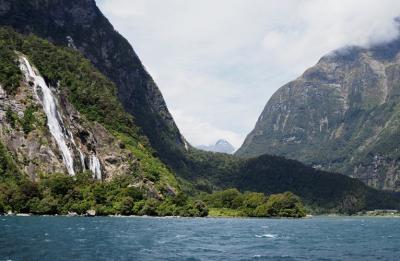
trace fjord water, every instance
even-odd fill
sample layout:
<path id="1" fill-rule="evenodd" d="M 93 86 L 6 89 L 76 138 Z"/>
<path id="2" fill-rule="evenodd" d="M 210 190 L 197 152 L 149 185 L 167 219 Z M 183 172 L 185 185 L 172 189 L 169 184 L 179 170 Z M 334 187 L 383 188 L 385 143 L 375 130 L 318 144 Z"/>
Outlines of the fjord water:
<path id="1" fill-rule="evenodd" d="M 400 252 L 400 219 L 395 218 L 347 217 L 319 217 L 308 219 L 225 219 L 203 218 L 182 218 L 98 217 L 94 218 L 72 217 L 0 217 L 0 260 L 399 260 Z"/>

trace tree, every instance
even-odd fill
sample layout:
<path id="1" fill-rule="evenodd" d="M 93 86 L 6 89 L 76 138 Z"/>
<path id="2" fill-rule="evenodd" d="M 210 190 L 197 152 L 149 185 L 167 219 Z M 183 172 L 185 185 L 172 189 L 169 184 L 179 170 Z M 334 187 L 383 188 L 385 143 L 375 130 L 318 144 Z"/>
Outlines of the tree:
<path id="1" fill-rule="evenodd" d="M 275 217 L 303 217 L 307 214 L 299 197 L 290 192 L 286 192 L 282 194 L 275 194 L 270 196 L 266 204 L 266 212 L 268 216 Z"/>

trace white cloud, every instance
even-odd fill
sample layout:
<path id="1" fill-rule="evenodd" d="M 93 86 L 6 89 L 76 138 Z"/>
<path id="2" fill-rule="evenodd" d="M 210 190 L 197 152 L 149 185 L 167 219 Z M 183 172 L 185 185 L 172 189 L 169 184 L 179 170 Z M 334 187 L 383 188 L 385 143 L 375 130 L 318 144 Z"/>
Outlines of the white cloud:
<path id="1" fill-rule="evenodd" d="M 316 63 L 321 56 L 336 48 L 347 45 L 367 45 L 383 41 L 389 41 L 398 35 L 397 27 L 393 19 L 400 13 L 400 0 L 245 0 L 204 0 L 200 1 L 188 0 L 97 0 L 101 9 L 115 26 L 133 45 L 136 51 L 157 82 L 178 125 L 185 137 L 193 144 L 213 143 L 220 138 L 225 138 L 236 146 L 240 145 L 246 134 L 252 129 L 259 114 L 270 96 L 283 84 L 295 78 L 308 67 Z"/>
<path id="2" fill-rule="evenodd" d="M 180 111 L 172 111 L 176 120 L 185 126 L 186 126 L 185 133 L 187 135 L 197 142 L 195 145 L 210 145 L 216 143 L 215 137 L 223 137 L 228 140 L 229 140 L 232 145 L 236 148 L 240 146 L 242 141 L 242 137 L 238 134 L 232 131 L 216 128 L 212 125 L 206 122 L 199 121 L 190 114 Z"/>

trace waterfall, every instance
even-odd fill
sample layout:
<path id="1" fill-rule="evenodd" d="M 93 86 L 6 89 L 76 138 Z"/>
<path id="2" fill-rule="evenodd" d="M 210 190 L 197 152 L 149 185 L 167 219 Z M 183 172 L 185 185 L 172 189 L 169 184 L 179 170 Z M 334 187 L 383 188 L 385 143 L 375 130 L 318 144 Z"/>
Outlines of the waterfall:
<path id="1" fill-rule="evenodd" d="M 86 169 L 85 162 L 85 157 L 81 150 L 79 149 L 78 148 L 79 155 L 80 153 L 80 158 L 82 166 L 82 169 L 85 170 Z"/>
<path id="2" fill-rule="evenodd" d="M 95 156 L 97 155 L 92 154 L 89 161 L 89 167 L 93 174 L 96 179 L 101 180 L 102 176 L 101 171 L 101 167 L 99 159 Z"/>
<path id="3" fill-rule="evenodd" d="M 49 128 L 50 132 L 54 138 L 62 154 L 63 161 L 70 175 L 75 175 L 73 157 L 73 153 L 69 148 L 67 144 L 67 137 L 64 132 L 63 123 L 60 115 L 57 110 L 56 101 L 55 97 L 43 78 L 35 73 L 30 63 L 25 57 L 21 57 L 23 61 L 27 71 L 28 76 L 33 79 L 34 83 L 34 89 L 38 97 L 42 104 L 45 113 L 47 117 L 47 124 Z M 38 88 L 41 88 L 42 96 L 38 95 Z"/>

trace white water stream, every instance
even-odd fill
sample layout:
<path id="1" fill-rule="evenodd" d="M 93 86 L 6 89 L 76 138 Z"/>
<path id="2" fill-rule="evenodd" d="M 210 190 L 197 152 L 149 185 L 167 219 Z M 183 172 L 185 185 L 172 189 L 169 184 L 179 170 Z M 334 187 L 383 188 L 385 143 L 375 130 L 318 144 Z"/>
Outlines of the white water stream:
<path id="1" fill-rule="evenodd" d="M 34 90 L 42 104 L 45 113 L 47 117 L 47 122 L 49 129 L 57 144 L 62 154 L 63 160 L 66 167 L 70 175 L 75 175 L 74 166 L 73 153 L 70 149 L 67 144 L 67 138 L 64 132 L 62 127 L 63 123 L 61 118 L 58 113 L 56 104 L 56 100 L 51 90 L 48 86 L 42 76 L 36 74 L 28 60 L 24 57 L 21 57 L 27 71 L 25 71 L 28 75 L 33 80 L 34 84 Z M 38 95 L 38 89 L 42 90 L 41 91 L 42 95 Z"/>
<path id="2" fill-rule="evenodd" d="M 75 175 L 74 167 L 73 152 L 67 145 L 69 140 L 78 150 L 83 170 L 85 170 L 85 156 L 80 149 L 76 145 L 72 133 L 67 130 L 57 109 L 56 99 L 42 76 L 36 74 L 28 60 L 24 57 L 22 57 L 21 69 L 26 75 L 34 81 L 34 90 L 38 98 L 41 102 L 46 115 L 49 129 L 57 144 L 62 154 L 63 161 L 70 175 Z M 89 159 L 89 168 L 95 178 L 101 180 L 102 176 L 100 161 L 96 155 L 92 154 Z M 40 90 L 42 95 L 37 92 Z"/>
<path id="3" fill-rule="evenodd" d="M 89 165 L 90 169 L 94 175 L 95 178 L 101 180 L 101 175 L 102 177 L 101 171 L 101 167 L 99 159 L 98 159 L 95 154 L 91 155 Z"/>

